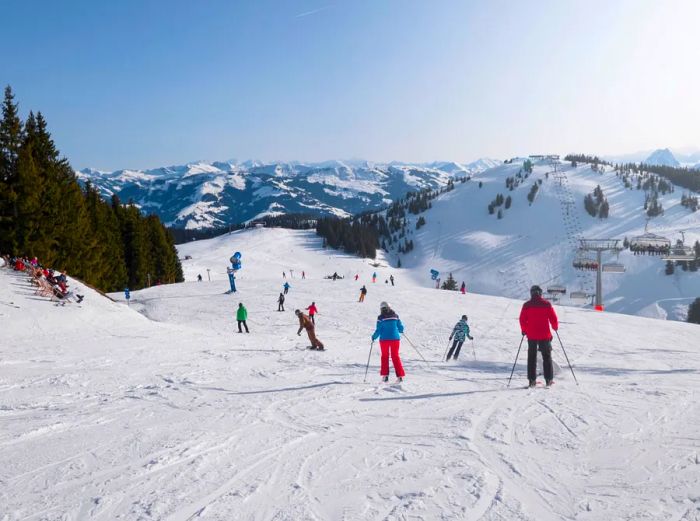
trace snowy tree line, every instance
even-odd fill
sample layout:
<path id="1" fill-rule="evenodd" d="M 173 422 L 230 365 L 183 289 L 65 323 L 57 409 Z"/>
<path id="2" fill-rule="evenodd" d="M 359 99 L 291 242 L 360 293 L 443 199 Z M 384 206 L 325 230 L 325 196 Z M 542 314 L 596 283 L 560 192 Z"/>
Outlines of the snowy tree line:
<path id="1" fill-rule="evenodd" d="M 66 272 L 104 291 L 122 290 L 125 286 L 136 289 L 146 286 L 149 281 L 166 283 L 183 281 L 182 271 L 172 237 L 156 216 L 145 216 L 132 204 L 123 205 L 115 195 L 109 203 L 103 200 L 96 189 L 88 184 L 82 190 L 67 159 L 61 157 L 48 130 L 48 125 L 41 112 L 29 113 L 26 121 L 22 121 L 10 86 L 5 89 L 0 125 L 0 252 L 30 257 L 36 256 L 43 265 Z"/>

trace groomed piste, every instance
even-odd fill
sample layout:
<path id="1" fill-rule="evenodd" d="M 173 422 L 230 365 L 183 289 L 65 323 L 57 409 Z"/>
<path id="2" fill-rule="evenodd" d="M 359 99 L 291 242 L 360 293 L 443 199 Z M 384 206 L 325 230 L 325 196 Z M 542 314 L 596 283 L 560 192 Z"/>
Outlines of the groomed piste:
<path id="1" fill-rule="evenodd" d="M 129 306 L 120 293 L 107 298 L 75 282 L 85 298 L 81 304 L 61 306 L 33 295 L 23 274 L 0 268 L 0 520 L 345 520 L 696 520 L 700 518 L 700 405 L 700 329 L 696 325 L 557 306 L 561 337 L 580 385 L 575 384 L 556 338 L 553 357 L 561 368 L 553 389 L 526 389 L 525 356 L 521 353 L 510 389 L 506 385 L 521 334 L 517 318 L 523 301 L 425 288 L 379 258 L 375 264 L 324 248 L 313 232 L 255 228 L 179 247 L 187 282 L 132 292 Z M 388 301 L 401 318 L 407 336 L 428 362 L 404 338 L 400 350 L 407 376 L 401 385 L 380 383 L 377 345 L 372 355 L 367 383 L 362 382 L 380 301 Z M 307 351 L 308 339 L 298 336 L 294 308 L 304 309 L 316 302 L 316 334 L 326 347 L 324 352 Z M 442 362 L 451 329 L 463 314 L 468 315 L 473 345 L 467 340 L 458 361 Z M 237 293 L 231 294 L 226 269 L 234 251 L 243 252 L 245 265 L 236 274 Z M 247 307 L 249 334 L 237 334 L 236 312 L 239 302 Z M 276 303 L 285 281 L 290 285 L 283 313 Z M 362 284 L 369 290 L 364 302 L 358 302 Z M 396 286 L 385 282 L 393 274 Z"/>

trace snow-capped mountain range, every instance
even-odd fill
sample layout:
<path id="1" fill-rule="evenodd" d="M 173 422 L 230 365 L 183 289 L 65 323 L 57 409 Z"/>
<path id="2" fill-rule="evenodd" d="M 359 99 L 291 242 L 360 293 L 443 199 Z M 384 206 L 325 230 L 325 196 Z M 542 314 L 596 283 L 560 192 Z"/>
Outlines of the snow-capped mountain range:
<path id="1" fill-rule="evenodd" d="M 659 148 L 661 149 L 641 151 L 629 154 L 603 156 L 604 159 L 618 163 L 626 163 L 631 162 L 652 165 L 679 167 L 686 167 L 700 170 L 700 150 L 693 148 L 678 149 L 664 148 Z"/>
<path id="2" fill-rule="evenodd" d="M 329 161 L 318 163 L 279 162 L 269 163 L 254 161 L 199 162 L 147 170 L 121 170 L 106 172 L 93 169 L 85 169 L 75 172 L 82 183 L 91 182 L 106 199 L 116 194 L 124 202 L 131 200 L 145 212 L 157 214 L 166 224 L 189 229 L 203 229 L 252 220 L 261 216 L 285 213 L 306 213 L 345 216 L 379 208 L 413 190 L 443 187 L 451 178 L 473 175 L 502 163 L 497 160 L 482 158 L 471 163 L 437 162 L 426 164 L 391 163 L 383 164 L 364 161 Z"/>

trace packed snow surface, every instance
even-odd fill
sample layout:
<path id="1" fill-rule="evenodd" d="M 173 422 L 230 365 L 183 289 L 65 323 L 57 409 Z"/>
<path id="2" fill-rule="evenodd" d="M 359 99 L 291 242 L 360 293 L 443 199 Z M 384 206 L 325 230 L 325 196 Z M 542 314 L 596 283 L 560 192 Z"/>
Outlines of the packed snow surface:
<path id="1" fill-rule="evenodd" d="M 134 291 L 128 307 L 120 294 L 116 303 L 75 282 L 86 297 L 81 306 L 60 307 L 34 295 L 24 276 L 0 269 L 0 520 L 436 520 L 700 520 L 699 326 L 558 306 L 561 339 L 581 385 L 575 383 L 558 342 L 553 354 L 561 369 L 554 389 L 525 390 L 525 356 L 522 350 L 510 389 L 506 385 L 521 337 L 517 318 L 521 302 L 504 298 L 433 290 L 411 283 L 405 272 L 322 249 L 320 239 L 309 232 L 257 229 L 181 246 L 186 283 Z M 389 300 L 407 328 L 401 351 L 408 377 L 400 386 L 379 383 L 377 345 L 372 352 L 367 384 L 363 379 L 379 302 Z M 311 352 L 306 337 L 298 337 L 293 309 L 308 307 L 313 300 L 318 307 L 317 332 L 328 351 Z M 465 344 L 459 362 L 441 363 L 451 328 L 463 313 L 468 314 L 475 342 Z M 235 250 L 243 254 L 237 294 L 228 296 L 225 266 Z M 235 309 L 240 301 L 248 307 L 250 334 L 236 334 Z M 285 312 L 276 312 L 283 270 L 291 286 Z M 364 303 L 356 302 L 362 283 L 370 290 Z M 335 272 L 346 278 L 333 282 L 322 277 Z M 497 245 L 492 236 L 470 238 Z M 383 282 L 393 273 L 397 287 Z"/>

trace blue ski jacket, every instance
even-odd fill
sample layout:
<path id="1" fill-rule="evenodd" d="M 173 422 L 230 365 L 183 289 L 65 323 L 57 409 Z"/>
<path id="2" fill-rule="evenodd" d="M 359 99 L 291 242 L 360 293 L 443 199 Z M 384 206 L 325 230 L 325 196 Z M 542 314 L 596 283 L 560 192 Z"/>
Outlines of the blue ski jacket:
<path id="1" fill-rule="evenodd" d="M 461 319 L 454 327 L 450 338 L 454 337 L 458 342 L 464 342 L 466 338 L 470 336 L 470 330 L 469 326 L 465 320 Z"/>
<path id="2" fill-rule="evenodd" d="M 377 322 L 376 329 L 372 337 L 373 342 L 378 338 L 381 340 L 400 340 L 400 334 L 404 332 L 404 327 L 398 315 L 395 312 L 391 311 L 384 315 L 379 315 Z"/>

